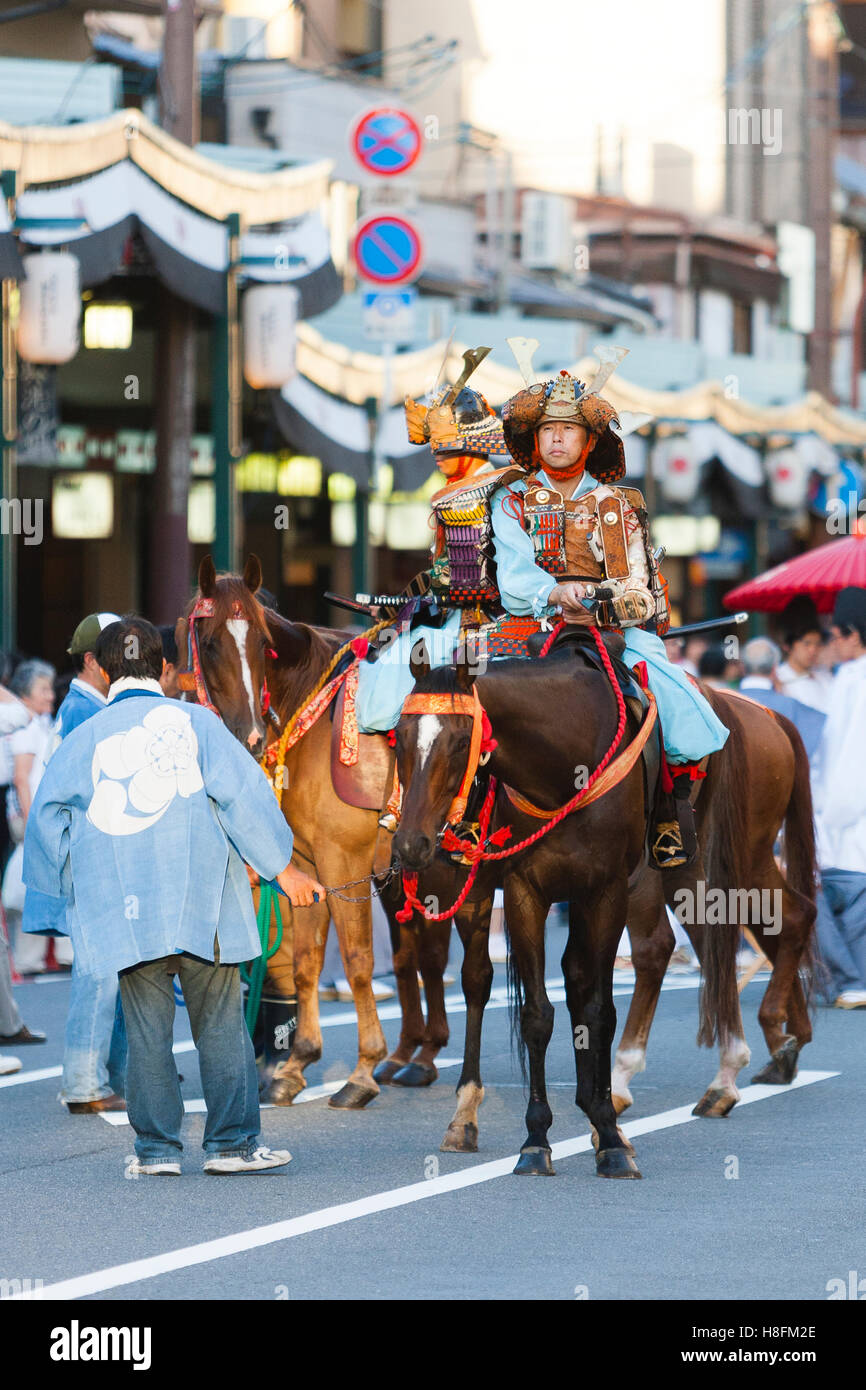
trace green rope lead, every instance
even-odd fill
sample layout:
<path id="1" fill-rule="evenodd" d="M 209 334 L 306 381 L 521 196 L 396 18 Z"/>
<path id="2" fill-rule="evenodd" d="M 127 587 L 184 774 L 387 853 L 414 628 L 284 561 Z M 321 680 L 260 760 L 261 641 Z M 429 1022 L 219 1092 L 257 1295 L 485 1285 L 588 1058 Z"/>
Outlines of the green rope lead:
<path id="1" fill-rule="evenodd" d="M 241 966 L 241 978 L 248 986 L 247 999 L 245 1007 L 245 1022 L 252 1038 L 259 1011 L 268 962 L 279 949 L 283 938 L 283 923 L 278 900 L 279 894 L 272 882 L 262 882 L 260 888 L 260 898 L 257 917 L 257 925 L 262 952 L 256 959 Z M 276 931 L 274 945 L 268 948 L 272 910 L 276 917 Z"/>

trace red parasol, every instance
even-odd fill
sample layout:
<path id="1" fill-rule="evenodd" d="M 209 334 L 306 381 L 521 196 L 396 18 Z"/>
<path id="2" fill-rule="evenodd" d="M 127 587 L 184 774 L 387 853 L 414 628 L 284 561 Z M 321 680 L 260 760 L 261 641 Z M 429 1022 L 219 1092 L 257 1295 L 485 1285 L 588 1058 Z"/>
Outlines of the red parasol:
<path id="1" fill-rule="evenodd" d="M 794 596 L 805 594 L 811 597 L 820 613 L 832 612 L 837 593 L 848 585 L 866 588 L 866 529 L 860 520 L 853 535 L 845 539 L 835 540 L 807 552 L 772 569 L 726 594 L 722 602 L 728 610 L 744 609 L 752 611 L 780 612 Z"/>

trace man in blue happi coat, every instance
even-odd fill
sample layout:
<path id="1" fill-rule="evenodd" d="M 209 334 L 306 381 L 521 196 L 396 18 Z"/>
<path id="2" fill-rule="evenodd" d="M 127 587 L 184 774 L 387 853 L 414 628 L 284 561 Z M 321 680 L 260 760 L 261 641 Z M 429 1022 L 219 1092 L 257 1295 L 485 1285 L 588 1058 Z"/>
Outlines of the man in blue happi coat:
<path id="1" fill-rule="evenodd" d="M 164 659 L 158 630 L 134 616 L 108 625 L 97 639 L 95 656 L 109 683 L 107 706 L 65 738 L 48 765 L 30 812 L 25 840 L 24 877 L 27 887 L 67 904 L 67 922 L 81 967 L 94 976 L 118 976 L 128 1034 L 127 1108 L 136 1136 L 136 1158 L 129 1174 L 180 1174 L 182 1099 L 172 1049 L 175 973 L 179 976 L 198 1053 L 207 1114 L 204 1137 L 205 1171 L 213 1173 L 255 1172 L 289 1163 L 290 1154 L 261 1147 L 258 1090 L 253 1048 L 243 1017 L 238 965 L 261 954 L 245 861 L 266 881 L 275 879 L 294 906 L 309 906 L 325 889 L 290 865 L 293 837 L 260 767 L 208 709 L 165 698 L 159 682 Z"/>

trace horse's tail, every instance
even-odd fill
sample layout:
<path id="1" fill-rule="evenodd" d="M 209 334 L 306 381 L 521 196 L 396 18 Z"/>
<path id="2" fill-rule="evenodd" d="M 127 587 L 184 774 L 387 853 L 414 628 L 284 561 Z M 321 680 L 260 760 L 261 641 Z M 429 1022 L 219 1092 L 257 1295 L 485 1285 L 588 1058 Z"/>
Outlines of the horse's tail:
<path id="1" fill-rule="evenodd" d="M 817 866 L 809 761 L 800 733 L 788 718 L 779 714 L 776 720 L 789 740 L 794 756 L 794 780 L 784 819 L 783 844 L 784 876 L 789 889 L 796 895 L 809 923 L 809 928 L 800 962 L 800 974 L 807 1003 L 811 1003 L 814 983 L 814 955 L 816 908 L 815 900 L 818 871 Z"/>
<path id="2" fill-rule="evenodd" d="M 525 1085 L 528 1080 L 527 1049 L 522 1036 L 521 1021 L 521 1011 L 525 998 L 525 991 L 516 956 L 511 947 L 511 940 L 506 917 L 504 923 L 507 945 L 506 971 L 511 1048 L 513 1053 L 517 1054 L 520 1064 L 522 1078 Z"/>
<path id="3" fill-rule="evenodd" d="M 720 887 L 746 883 L 749 868 L 748 848 L 744 846 L 739 808 L 743 791 L 742 770 L 745 765 L 745 733 L 733 700 L 726 701 L 722 710 L 712 691 L 704 691 L 730 732 L 721 756 L 711 758 L 703 794 L 710 793 L 712 801 L 705 852 L 707 886 Z M 717 1041 L 724 1046 L 739 1033 L 739 999 L 737 988 L 736 961 L 740 932 L 730 924 L 708 925 L 705 931 L 704 975 L 699 1004 L 698 1045 L 710 1047 Z"/>

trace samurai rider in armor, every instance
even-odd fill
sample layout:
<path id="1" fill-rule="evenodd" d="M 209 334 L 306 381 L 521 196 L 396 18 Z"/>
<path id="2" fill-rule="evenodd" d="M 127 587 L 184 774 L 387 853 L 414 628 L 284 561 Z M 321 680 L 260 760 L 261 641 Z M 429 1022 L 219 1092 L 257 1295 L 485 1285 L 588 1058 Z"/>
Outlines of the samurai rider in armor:
<path id="1" fill-rule="evenodd" d="M 410 584 L 398 627 L 382 633 L 374 661 L 361 662 L 356 707 L 359 726 L 364 732 L 387 731 L 396 725 L 402 704 L 414 685 L 409 656 L 423 645 L 432 666 L 449 665 L 465 636 L 502 612 L 496 580 L 495 548 L 491 518 L 491 496 L 523 473 L 511 466 L 499 419 L 482 394 L 467 387 L 465 382 L 491 349 L 480 348 L 464 353 L 465 367 L 457 384 L 436 394 L 430 407 L 407 398 L 405 408 L 410 442 L 431 447 L 436 465 L 447 482 L 431 499 L 434 536 L 431 567 Z"/>
<path id="2" fill-rule="evenodd" d="M 626 474 L 623 441 L 611 426 L 620 424 L 612 405 L 564 371 L 550 381 L 534 383 L 531 362 L 534 340 L 509 340 L 529 384 L 503 406 L 503 433 L 513 459 L 530 473 L 495 495 L 492 512 L 499 590 L 507 612 L 545 617 L 559 610 L 567 622 L 623 631 L 627 664 L 646 663 L 650 687 L 656 699 L 676 806 L 676 818 L 656 821 L 653 859 L 657 868 L 675 868 L 689 861 L 695 850 L 693 814 L 688 798 L 699 760 L 723 747 L 729 733 L 684 671 L 670 662 L 657 628 L 667 631 L 667 593 L 653 557 L 643 497 L 637 489 L 616 487 Z M 603 385 L 623 353 L 614 351 L 592 385 Z M 582 600 L 591 599 L 599 585 L 613 596 L 587 608 Z"/>

